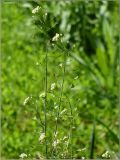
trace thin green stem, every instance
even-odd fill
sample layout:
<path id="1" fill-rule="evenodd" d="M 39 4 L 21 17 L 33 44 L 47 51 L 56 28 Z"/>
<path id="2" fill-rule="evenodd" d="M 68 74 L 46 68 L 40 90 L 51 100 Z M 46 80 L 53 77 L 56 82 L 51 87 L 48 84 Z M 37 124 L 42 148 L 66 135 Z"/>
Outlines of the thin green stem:
<path id="1" fill-rule="evenodd" d="M 88 158 L 93 159 L 94 155 L 95 141 L 95 135 L 96 121 L 94 117 L 93 123 L 93 127 L 90 139 L 90 157 Z"/>
<path id="2" fill-rule="evenodd" d="M 118 104 L 119 110 L 118 109 L 119 112 L 120 114 L 120 32 L 120 28 L 119 29 L 119 64 L 118 75 L 119 77 L 118 84 L 119 82 L 118 87 L 119 99 L 118 102 L 119 100 Z M 119 158 L 120 156 L 120 115 L 119 113 L 118 121 L 119 121 L 119 139 L 118 137 L 119 145 Z M 119 2 L 119 16 L 120 14 L 120 0 Z M 120 27 L 120 18 L 119 19 L 119 23 L 118 21 Z"/>
<path id="3" fill-rule="evenodd" d="M 42 121 L 41 116 L 38 109 L 37 104 L 36 105 L 36 116 L 38 120 L 39 118 L 39 124 L 42 128 L 44 131 L 44 123 Z"/>
<path id="4" fill-rule="evenodd" d="M 71 159 L 73 159 L 73 123 L 74 125 L 73 118 L 73 114 L 72 107 L 70 102 L 69 97 L 66 96 L 66 97 L 68 100 L 69 105 L 70 109 L 70 113 L 71 119 L 70 118 L 71 122 L 70 129 L 70 133 L 71 145 L 70 143 L 71 147 Z"/>
<path id="5" fill-rule="evenodd" d="M 55 140 L 57 144 L 56 134 L 57 136 L 58 126 L 58 122 L 60 114 L 60 110 L 61 106 L 63 93 L 64 83 L 65 78 L 66 64 L 66 54 L 64 54 L 64 63 L 63 74 L 62 79 L 63 77 L 62 82 L 60 95 L 59 104 L 57 112 L 56 120 L 55 127 L 54 138 L 53 143 Z M 53 148 L 52 153 L 53 156 L 54 149 L 56 153 L 57 151 L 57 145 L 56 148 Z"/>
<path id="6" fill-rule="evenodd" d="M 58 48 L 59 49 L 62 51 L 63 51 L 64 54 L 68 54 L 75 60 L 80 64 L 88 69 L 96 83 L 99 85 L 100 85 L 100 82 L 96 75 L 96 74 L 88 64 L 80 57 L 79 57 L 74 53 L 73 53 L 69 50 L 68 50 L 65 48 L 63 43 L 59 44 L 61 45 L 57 44 L 56 45 Z"/>
<path id="7" fill-rule="evenodd" d="M 46 159 L 47 157 L 47 114 L 46 116 L 47 110 L 47 76 L 48 70 L 47 65 L 48 61 L 47 48 L 46 50 L 45 54 L 46 52 L 45 57 L 45 95 L 44 108 L 44 126 L 45 140 L 45 147 Z"/>
<path id="8" fill-rule="evenodd" d="M 97 108 L 94 108 L 93 119 L 93 126 L 90 138 L 90 153 L 89 158 L 92 159 L 94 158 L 94 152 L 95 146 L 95 142 L 96 128 L 96 117 L 97 117 L 96 113 L 97 109 L 96 111 Z M 96 107 L 97 102 L 95 100 L 95 106 L 93 107 Z"/>

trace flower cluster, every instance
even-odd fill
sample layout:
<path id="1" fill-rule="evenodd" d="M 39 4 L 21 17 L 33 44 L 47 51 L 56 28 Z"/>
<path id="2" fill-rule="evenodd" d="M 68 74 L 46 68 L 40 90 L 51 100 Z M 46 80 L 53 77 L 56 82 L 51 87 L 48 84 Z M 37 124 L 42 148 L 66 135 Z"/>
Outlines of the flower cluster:
<path id="1" fill-rule="evenodd" d="M 62 36 L 62 34 L 56 33 L 54 37 L 53 36 L 52 41 L 59 41 L 57 40 L 61 37 L 59 36 Z"/>
<path id="2" fill-rule="evenodd" d="M 39 142 L 43 143 L 42 142 L 44 141 L 45 137 L 45 133 L 41 133 L 39 137 Z"/>
<path id="3" fill-rule="evenodd" d="M 52 145 L 54 147 L 56 147 L 60 142 L 58 139 L 54 141 Z"/>
<path id="4" fill-rule="evenodd" d="M 51 90 L 54 90 L 56 86 L 55 82 L 54 84 L 53 82 L 51 85 Z"/>
<path id="5" fill-rule="evenodd" d="M 106 151 L 103 155 L 102 153 L 102 157 L 105 158 L 110 158 L 110 156 L 109 151 Z"/>
<path id="6" fill-rule="evenodd" d="M 21 153 L 19 157 L 23 159 L 26 158 L 27 158 L 27 154 L 23 153 Z"/>
<path id="7" fill-rule="evenodd" d="M 38 12 L 40 8 L 38 5 L 37 7 L 32 10 L 33 15 L 34 14 L 38 13 Z"/>

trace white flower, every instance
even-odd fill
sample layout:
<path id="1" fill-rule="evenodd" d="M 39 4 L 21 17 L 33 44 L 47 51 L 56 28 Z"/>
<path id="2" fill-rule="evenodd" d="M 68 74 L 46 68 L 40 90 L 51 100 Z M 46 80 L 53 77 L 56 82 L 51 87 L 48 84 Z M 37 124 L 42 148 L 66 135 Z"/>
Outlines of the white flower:
<path id="1" fill-rule="evenodd" d="M 54 90 L 56 86 L 55 82 L 54 84 L 53 82 L 51 85 L 51 90 Z"/>
<path id="2" fill-rule="evenodd" d="M 53 36 L 52 41 L 57 41 L 60 37 L 61 36 L 63 35 L 61 34 L 56 33 L 54 37 Z"/>
<path id="3" fill-rule="evenodd" d="M 64 136 L 63 139 L 64 140 L 68 139 L 68 137 L 66 136 Z"/>
<path id="4" fill-rule="evenodd" d="M 56 138 L 58 136 L 58 132 L 55 132 L 54 135 Z"/>
<path id="5" fill-rule="evenodd" d="M 49 13 L 45 13 L 45 16 L 49 15 L 47 14 Z"/>
<path id="6" fill-rule="evenodd" d="M 110 158 L 110 156 L 109 151 L 106 151 L 103 155 L 102 153 L 102 157 L 105 158 Z"/>
<path id="7" fill-rule="evenodd" d="M 38 12 L 40 8 L 38 5 L 37 7 L 32 10 L 32 12 L 33 14 L 38 13 Z"/>
<path id="8" fill-rule="evenodd" d="M 41 133 L 39 138 L 39 142 L 43 142 L 43 141 L 45 138 L 45 133 Z"/>
<path id="9" fill-rule="evenodd" d="M 52 147 L 56 147 L 59 143 L 61 141 L 57 140 L 55 141 L 54 141 L 52 145 L 54 146 Z"/>
<path id="10" fill-rule="evenodd" d="M 27 97 L 24 101 L 23 104 L 26 105 L 29 101 L 31 97 Z"/>
<path id="11" fill-rule="evenodd" d="M 81 152 L 86 150 L 86 148 L 81 148 L 83 149 L 79 149 L 76 151 Z"/>
<path id="12" fill-rule="evenodd" d="M 22 154 L 21 153 L 19 157 L 22 158 L 22 159 L 27 157 L 27 154 L 23 153 Z"/>
<path id="13" fill-rule="evenodd" d="M 60 62 L 59 67 L 61 67 L 62 69 L 63 65 L 62 62 L 61 64 Z"/>

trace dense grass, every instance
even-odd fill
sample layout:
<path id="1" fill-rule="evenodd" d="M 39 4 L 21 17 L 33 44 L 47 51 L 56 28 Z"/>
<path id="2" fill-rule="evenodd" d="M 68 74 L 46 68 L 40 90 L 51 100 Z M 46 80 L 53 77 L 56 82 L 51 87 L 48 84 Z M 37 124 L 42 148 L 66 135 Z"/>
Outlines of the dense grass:
<path id="1" fill-rule="evenodd" d="M 89 158 L 94 150 L 94 158 L 101 158 L 102 154 L 109 150 L 111 157 L 115 158 L 113 152 L 118 152 L 118 89 L 117 64 L 114 65 L 114 72 L 110 70 L 111 66 L 106 64 L 105 58 L 100 56 L 102 53 L 101 44 L 97 49 L 96 54 L 89 58 L 83 53 L 79 53 L 75 48 L 69 51 L 58 45 L 51 49 L 48 45 L 45 51 L 34 34 L 37 29 L 32 22 L 32 8 L 27 8 L 24 4 L 12 3 L 14 4 L 2 3 L 2 83 L 2 158 L 19 158 L 20 153 L 26 153 L 29 158 L 45 157 L 50 158 L 67 158 L 79 158 L 84 157 Z M 108 49 L 105 54 L 111 50 L 113 45 L 111 41 L 106 43 L 112 47 Z M 46 138 L 39 137 L 46 131 Z M 47 156 L 46 153 L 46 143 L 47 145 Z M 80 63 L 82 58 L 84 63 Z M 104 66 L 100 63 L 104 61 Z M 93 140 L 95 137 L 95 142 L 93 145 Z M 93 129 L 95 124 L 96 124 L 95 130 Z"/>

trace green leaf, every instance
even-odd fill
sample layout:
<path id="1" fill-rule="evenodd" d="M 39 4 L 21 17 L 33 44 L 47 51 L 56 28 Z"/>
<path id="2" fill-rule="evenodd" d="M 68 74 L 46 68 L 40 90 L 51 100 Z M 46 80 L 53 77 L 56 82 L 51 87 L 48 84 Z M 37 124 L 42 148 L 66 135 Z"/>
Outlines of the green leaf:
<path id="1" fill-rule="evenodd" d="M 117 135 L 116 136 L 116 132 L 115 134 L 111 128 L 110 130 L 110 127 L 102 122 L 100 119 L 96 118 L 96 121 L 107 129 L 111 136 L 111 137 L 113 140 L 114 141 L 118 144 L 119 144 L 119 139 Z"/>
<path id="2" fill-rule="evenodd" d="M 103 33 L 107 47 L 109 56 L 110 58 L 110 64 L 113 65 L 114 61 L 114 57 L 115 49 L 113 39 L 113 34 L 111 26 L 106 19 L 104 19 L 103 24 Z"/>
<path id="3" fill-rule="evenodd" d="M 104 75 L 108 75 L 109 71 L 109 67 L 107 61 L 107 57 L 104 46 L 103 45 L 100 41 L 98 44 L 98 46 L 96 51 L 97 57 L 98 65 L 101 71 Z"/>

